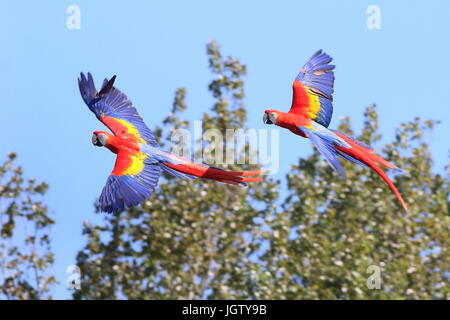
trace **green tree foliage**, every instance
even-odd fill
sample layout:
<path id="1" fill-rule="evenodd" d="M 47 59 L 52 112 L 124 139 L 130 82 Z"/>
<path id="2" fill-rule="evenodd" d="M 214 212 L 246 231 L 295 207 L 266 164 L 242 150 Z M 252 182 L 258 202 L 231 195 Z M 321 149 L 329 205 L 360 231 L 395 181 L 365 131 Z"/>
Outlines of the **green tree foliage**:
<path id="1" fill-rule="evenodd" d="M 56 282 L 54 277 L 50 275 L 48 269 L 53 264 L 54 258 L 50 245 L 50 229 L 54 222 L 49 216 L 47 207 L 43 204 L 42 199 L 47 190 L 48 186 L 45 182 L 38 183 L 35 179 L 24 180 L 22 168 L 14 165 L 17 155 L 11 152 L 6 160 L 0 167 L 0 299 L 39 299 L 52 298 L 49 294 L 51 286 Z"/>
<path id="2" fill-rule="evenodd" d="M 369 169 L 349 162 L 342 162 L 348 179 L 339 178 L 316 151 L 293 166 L 287 177 L 287 189 L 280 193 L 285 196 L 279 199 L 280 185 L 269 179 L 245 189 L 202 180 L 190 181 L 164 176 L 156 192 L 143 206 L 114 215 L 105 215 L 103 225 L 84 224 L 83 231 L 88 241 L 76 258 L 82 273 L 81 290 L 74 292 L 75 299 L 109 299 L 113 298 L 156 299 L 240 298 L 249 299 L 357 299 L 450 298 L 448 283 L 450 259 L 449 174 L 443 175 L 432 171 L 432 160 L 424 136 L 436 123 L 417 119 L 400 126 L 393 141 L 382 145 L 375 105 L 366 109 L 363 129 L 357 138 L 374 146 L 377 152 L 406 171 L 395 178 L 395 182 L 411 209 L 406 213 L 381 179 Z M 206 46 L 210 68 L 215 77 L 208 87 L 214 100 L 211 110 L 203 115 L 203 129 L 215 128 L 223 132 L 227 129 L 245 127 L 246 117 L 243 83 L 246 67 L 233 57 L 223 58 L 215 41 Z M 186 89 L 179 89 L 176 93 L 172 111 L 164 122 L 164 128 L 155 129 L 164 145 L 170 145 L 171 128 L 187 129 L 191 124 L 181 118 L 181 112 L 187 108 L 185 101 Z M 353 135 L 349 120 L 344 118 L 339 126 L 340 130 Z M 224 148 L 232 147 L 224 141 Z M 239 169 L 238 165 L 226 169 Z"/>
<path id="3" fill-rule="evenodd" d="M 251 238 L 258 229 L 253 220 L 265 218 L 265 210 L 256 208 L 254 204 L 260 203 L 263 209 L 277 196 L 269 182 L 244 188 L 203 180 L 190 181 L 165 175 L 155 193 L 143 206 L 114 215 L 105 216 L 105 223 L 101 226 L 85 223 L 83 232 L 88 238 L 87 244 L 77 256 L 77 264 L 82 271 L 81 290 L 74 292 L 74 298 L 101 299 L 120 298 L 143 299 L 195 299 L 207 297 L 222 298 L 246 298 L 254 286 L 252 276 L 256 267 L 249 257 L 261 250 L 260 244 L 246 239 Z M 211 41 L 207 47 L 210 68 L 215 76 L 209 87 L 214 99 L 211 111 L 203 116 L 203 129 L 215 128 L 224 133 L 226 129 L 244 127 L 246 114 L 242 101 L 244 94 L 242 78 L 245 74 L 245 67 L 237 60 L 230 57 L 223 59 L 216 43 Z M 166 128 L 188 128 L 189 123 L 180 119 L 178 114 L 185 109 L 185 89 L 179 89 L 176 93 L 172 111 L 164 122 Z M 243 169 L 232 165 L 226 169 Z"/>

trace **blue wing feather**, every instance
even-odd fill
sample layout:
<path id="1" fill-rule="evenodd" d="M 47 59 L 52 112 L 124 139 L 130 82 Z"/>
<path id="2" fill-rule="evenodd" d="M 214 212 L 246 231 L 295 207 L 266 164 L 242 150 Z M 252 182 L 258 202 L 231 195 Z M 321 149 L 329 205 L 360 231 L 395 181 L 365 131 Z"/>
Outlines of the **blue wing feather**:
<path id="1" fill-rule="evenodd" d="M 114 213 L 121 211 L 132 206 L 136 206 L 137 205 L 146 199 L 153 193 L 156 186 L 157 185 L 161 170 L 159 167 L 146 162 L 143 170 L 135 176 L 125 175 L 110 175 L 107 180 L 105 187 L 103 189 L 98 202 L 100 209 L 105 212 Z"/>
<path id="2" fill-rule="evenodd" d="M 151 145 L 156 147 L 159 146 L 156 139 L 151 130 L 147 127 L 127 96 L 116 88 L 112 86 L 111 90 L 100 96 L 99 95 L 95 87 L 92 75 L 88 72 L 87 77 L 81 72 L 78 81 L 80 92 L 83 99 L 86 104 L 99 120 L 104 117 L 108 116 L 128 121 L 131 124 L 138 130 L 142 138 L 148 142 Z M 101 89 L 103 89 L 108 82 L 105 78 Z"/>
<path id="3" fill-rule="evenodd" d="M 333 70 L 336 66 L 330 64 L 332 58 L 321 50 L 319 50 L 309 59 L 301 69 L 295 80 L 302 83 L 303 86 L 313 94 L 317 95 L 319 97 L 320 105 L 320 110 L 317 116 L 314 120 L 327 128 L 332 118 L 333 109 L 332 100 L 333 102 L 334 82 L 335 78 Z"/>
<path id="4" fill-rule="evenodd" d="M 339 162 L 337 150 L 334 148 L 334 144 L 342 143 L 338 140 L 334 140 L 332 136 L 323 133 L 306 127 L 299 127 L 299 129 L 307 133 L 312 143 L 318 150 L 326 159 L 333 169 L 340 174 L 345 177 L 345 173 L 342 167 Z"/>
<path id="5" fill-rule="evenodd" d="M 332 71 L 335 67 L 335 65 L 328 64 L 332 61 L 332 58 L 321 50 L 319 50 L 307 61 L 300 71 L 295 80 L 302 82 L 306 86 L 318 90 L 322 94 L 328 99 L 332 101 L 333 99 L 332 95 L 334 91 L 333 87 L 334 85 L 334 72 Z"/>
<path id="6" fill-rule="evenodd" d="M 321 96 L 319 96 L 319 101 L 321 106 L 315 121 L 321 124 L 325 127 L 328 127 L 329 123 L 331 122 L 333 110 L 333 106 L 331 101 Z"/>

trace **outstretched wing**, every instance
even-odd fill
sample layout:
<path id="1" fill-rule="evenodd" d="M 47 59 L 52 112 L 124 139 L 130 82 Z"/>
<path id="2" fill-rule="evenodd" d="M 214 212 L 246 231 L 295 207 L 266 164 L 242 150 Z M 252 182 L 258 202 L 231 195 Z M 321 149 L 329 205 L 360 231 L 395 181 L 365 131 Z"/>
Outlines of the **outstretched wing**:
<path id="1" fill-rule="evenodd" d="M 334 74 L 333 70 L 336 66 L 329 64 L 333 58 L 319 50 L 311 57 L 301 69 L 293 83 L 293 98 L 290 113 L 298 114 L 306 117 L 326 127 L 328 127 L 332 117 L 333 109 L 332 103 L 333 99 Z"/>
<path id="2" fill-rule="evenodd" d="M 117 156 L 115 166 L 103 189 L 99 199 L 99 206 L 102 211 L 111 213 L 121 211 L 132 206 L 137 205 L 149 197 L 153 192 L 158 182 L 160 174 L 160 168 L 149 161 L 148 157 L 145 153 L 137 151 L 137 152 L 120 151 Z"/>
<path id="3" fill-rule="evenodd" d="M 147 127 L 127 96 L 113 86 L 116 77 L 114 75 L 109 81 L 105 78 L 100 93 L 96 90 L 92 76 L 89 72 L 86 77 L 82 72 L 78 81 L 81 95 L 84 101 L 89 108 L 96 116 L 103 123 L 116 135 L 123 134 L 127 134 L 131 135 L 138 141 L 145 144 L 149 144 L 153 146 L 158 146 L 156 139 L 151 130 Z"/>

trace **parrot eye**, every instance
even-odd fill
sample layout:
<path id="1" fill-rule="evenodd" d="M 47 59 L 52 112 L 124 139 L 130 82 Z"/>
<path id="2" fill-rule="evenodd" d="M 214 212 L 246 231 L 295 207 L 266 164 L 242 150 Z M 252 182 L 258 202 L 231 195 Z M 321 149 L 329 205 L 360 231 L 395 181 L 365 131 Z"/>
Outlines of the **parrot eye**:
<path id="1" fill-rule="evenodd" d="M 275 124 L 277 121 L 277 114 L 273 112 L 274 113 L 270 113 L 268 117 L 270 122 L 273 124 Z"/>
<path id="2" fill-rule="evenodd" d="M 94 146 L 97 146 L 100 147 L 105 145 L 102 143 L 104 139 L 101 138 L 104 138 L 95 134 L 93 134 L 92 138 L 92 142 Z"/>

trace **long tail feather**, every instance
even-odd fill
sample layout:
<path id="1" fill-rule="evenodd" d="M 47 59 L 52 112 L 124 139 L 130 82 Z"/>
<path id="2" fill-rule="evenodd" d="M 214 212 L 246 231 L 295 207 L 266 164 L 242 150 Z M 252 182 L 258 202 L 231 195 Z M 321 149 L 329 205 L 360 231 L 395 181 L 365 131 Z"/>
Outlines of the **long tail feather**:
<path id="1" fill-rule="evenodd" d="M 199 177 L 198 178 L 214 180 L 220 182 L 236 185 L 241 185 L 246 186 L 246 182 L 262 182 L 262 177 L 249 177 L 261 174 L 261 170 L 245 171 L 238 172 L 236 171 L 228 171 L 212 167 L 202 164 L 195 163 L 185 158 L 167 152 L 167 157 L 168 161 L 161 161 L 161 165 L 171 170 L 165 170 L 177 176 Z M 169 159 L 175 159 L 175 161 L 169 161 Z"/>
<path id="2" fill-rule="evenodd" d="M 179 172 L 192 176 L 198 177 L 198 178 L 214 180 L 220 182 L 236 185 L 246 185 L 246 182 L 261 182 L 263 178 L 259 177 L 247 177 L 251 175 L 256 175 L 260 174 L 260 170 L 239 172 L 229 171 L 221 170 L 223 169 L 214 168 L 201 164 L 186 161 L 185 163 L 180 164 L 176 164 L 164 163 L 164 165 L 169 167 Z"/>
<path id="3" fill-rule="evenodd" d="M 377 165 L 373 162 L 367 162 L 366 164 L 374 170 L 388 185 L 401 203 L 403 207 L 408 212 L 408 208 L 404 200 L 399 192 L 393 183 L 382 169 Z"/>
<path id="4" fill-rule="evenodd" d="M 354 139 L 350 137 L 335 131 L 335 135 L 336 134 L 350 144 L 351 148 L 346 148 L 338 146 L 335 146 L 341 156 L 346 159 L 357 163 L 360 162 L 374 170 L 386 183 L 390 188 L 401 203 L 404 209 L 408 212 L 408 208 L 404 200 L 399 192 L 393 183 L 386 174 L 377 164 L 377 163 L 382 165 L 390 169 L 398 169 L 396 166 L 390 163 L 376 154 L 373 150 Z"/>

